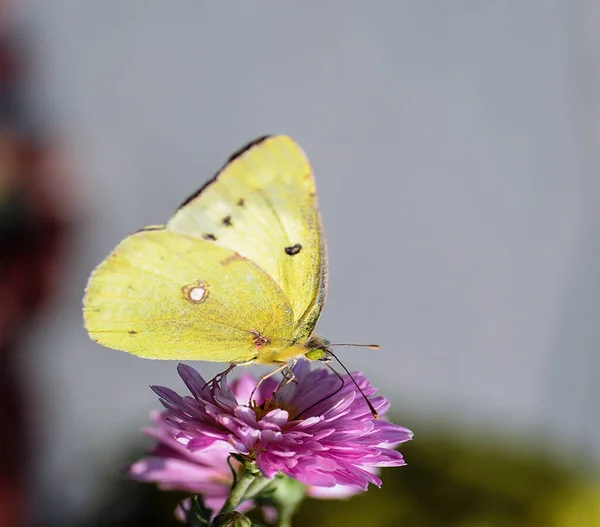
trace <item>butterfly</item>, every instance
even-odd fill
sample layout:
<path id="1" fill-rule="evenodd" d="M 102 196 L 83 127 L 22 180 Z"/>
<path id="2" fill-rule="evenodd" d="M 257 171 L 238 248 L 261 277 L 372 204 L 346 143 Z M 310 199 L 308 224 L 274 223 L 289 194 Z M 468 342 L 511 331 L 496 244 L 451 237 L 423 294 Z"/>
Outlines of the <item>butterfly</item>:
<path id="1" fill-rule="evenodd" d="M 284 365 L 297 358 L 326 361 L 329 356 L 329 341 L 312 334 L 325 302 L 327 287 L 327 258 L 312 169 L 302 149 L 288 136 L 265 136 L 253 141 L 233 154 L 215 176 L 183 203 L 165 225 L 149 226 L 125 238 L 91 274 L 83 301 L 85 326 L 91 338 L 102 345 L 150 359 L 198 360 L 240 364 Z"/>

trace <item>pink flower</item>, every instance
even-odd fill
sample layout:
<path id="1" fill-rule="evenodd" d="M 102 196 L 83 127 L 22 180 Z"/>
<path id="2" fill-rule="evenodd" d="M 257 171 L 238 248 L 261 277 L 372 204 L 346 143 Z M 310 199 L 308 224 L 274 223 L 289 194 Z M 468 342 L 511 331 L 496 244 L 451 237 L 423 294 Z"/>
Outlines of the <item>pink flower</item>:
<path id="1" fill-rule="evenodd" d="M 131 465 L 128 469 L 129 476 L 139 481 L 154 482 L 163 490 L 178 490 L 202 495 L 206 506 L 216 511 L 220 510 L 226 499 L 233 481 L 233 475 L 227 461 L 229 454 L 228 450 L 210 449 L 203 451 L 190 452 L 185 445 L 185 439 L 177 439 L 178 431 L 165 421 L 165 412 L 153 412 L 152 416 L 155 426 L 144 430 L 145 434 L 158 440 L 149 457 L 145 457 Z M 323 487 L 307 487 L 307 495 L 314 498 L 333 499 L 347 498 L 362 491 L 354 487 L 337 485 L 331 488 Z M 241 464 L 232 457 L 228 462 L 239 475 Z M 254 505 L 250 502 L 246 502 L 238 509 L 242 511 L 248 510 Z M 180 513 L 180 519 L 184 516 Z"/>
<path id="2" fill-rule="evenodd" d="M 165 413 L 153 412 L 152 417 L 155 426 L 144 430 L 145 434 L 157 440 L 150 457 L 144 458 L 131 465 L 128 469 L 129 476 L 139 481 L 154 482 L 163 490 L 179 490 L 194 494 L 202 495 L 205 505 L 211 509 L 218 510 L 222 507 L 228 495 L 233 479 L 233 475 L 227 463 L 229 451 L 218 447 L 201 452 L 191 452 L 187 447 L 187 440 L 183 437 L 177 438 L 177 430 L 170 426 L 165 420 Z M 231 459 L 232 467 L 239 469 L 241 464 Z"/>
<path id="3" fill-rule="evenodd" d="M 226 461 L 229 453 L 236 453 L 253 462 L 268 479 L 280 472 L 309 486 L 309 494 L 325 497 L 340 497 L 366 490 L 369 483 L 381 486 L 381 480 L 373 473 L 377 467 L 404 465 L 404 459 L 393 447 L 413 437 L 409 430 L 381 419 L 375 420 L 363 398 L 346 375 L 342 388 L 340 378 L 325 368 L 311 369 L 310 363 L 302 361 L 294 367 L 295 381 L 276 392 L 278 384 L 273 378 L 266 379 L 256 391 L 252 405 L 247 402 L 257 382 L 247 373 L 228 386 L 224 377 L 218 385 L 209 386 L 196 370 L 184 364 L 178 366 L 179 373 L 192 395 L 182 397 L 167 387 L 153 387 L 167 411 L 154 418 L 157 426 L 145 432 L 158 440 L 154 458 L 147 458 L 133 465 L 130 471 L 135 478 L 159 483 L 162 488 L 176 488 L 203 495 L 208 506 L 224 502 L 232 476 Z M 361 374 L 354 374 L 356 381 L 381 416 L 389 409 L 389 403 L 384 397 L 373 397 L 375 390 Z"/>

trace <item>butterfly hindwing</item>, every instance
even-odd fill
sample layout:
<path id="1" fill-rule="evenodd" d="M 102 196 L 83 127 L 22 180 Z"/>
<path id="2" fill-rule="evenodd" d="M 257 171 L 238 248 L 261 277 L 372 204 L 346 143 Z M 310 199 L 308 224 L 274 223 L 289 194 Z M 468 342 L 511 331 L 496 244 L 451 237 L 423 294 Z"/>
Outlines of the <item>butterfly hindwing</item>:
<path id="1" fill-rule="evenodd" d="M 255 264 L 231 250 L 208 241 L 154 227 L 128 236 L 93 273 L 88 285 L 84 302 L 84 315 L 86 328 L 93 339 L 106 346 L 149 358 L 174 359 L 193 359 L 222 362 L 245 362 L 255 359 L 262 344 L 267 342 L 276 348 L 289 346 L 293 339 L 293 321 L 291 305 L 274 280 Z"/>
<path id="2" fill-rule="evenodd" d="M 171 231 L 193 237 L 232 250 L 255 263 L 277 283 L 289 301 L 293 312 L 294 341 L 304 341 L 312 332 L 322 308 L 326 292 L 326 250 L 317 203 L 316 191 L 311 167 L 304 153 L 291 138 L 283 136 L 260 138 L 235 154 L 214 178 L 181 206 L 166 227 Z"/>

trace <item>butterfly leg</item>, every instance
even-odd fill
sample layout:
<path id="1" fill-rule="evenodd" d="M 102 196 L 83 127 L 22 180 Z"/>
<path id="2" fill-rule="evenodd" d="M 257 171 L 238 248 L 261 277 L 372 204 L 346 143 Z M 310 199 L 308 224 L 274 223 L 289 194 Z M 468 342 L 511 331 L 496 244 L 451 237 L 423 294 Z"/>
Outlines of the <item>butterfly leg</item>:
<path id="1" fill-rule="evenodd" d="M 255 358 L 252 359 L 245 362 L 235 363 L 231 363 L 226 370 L 221 372 L 216 375 L 204 385 L 202 389 L 206 388 L 206 386 L 211 385 L 213 390 L 220 383 L 223 378 L 237 366 L 245 366 L 254 363 Z"/>
<path id="2" fill-rule="evenodd" d="M 251 406 L 255 393 L 262 382 L 276 374 L 283 371 L 287 368 L 289 369 L 287 362 L 279 363 L 280 364 L 276 369 L 266 374 L 259 378 L 255 386 L 250 395 L 249 401 L 249 405 Z"/>
<path id="3" fill-rule="evenodd" d="M 293 369 L 298 359 L 294 359 L 287 367 L 282 370 L 282 380 L 276 390 L 275 394 L 279 392 L 283 388 L 290 383 L 293 382 L 297 383 Z"/>

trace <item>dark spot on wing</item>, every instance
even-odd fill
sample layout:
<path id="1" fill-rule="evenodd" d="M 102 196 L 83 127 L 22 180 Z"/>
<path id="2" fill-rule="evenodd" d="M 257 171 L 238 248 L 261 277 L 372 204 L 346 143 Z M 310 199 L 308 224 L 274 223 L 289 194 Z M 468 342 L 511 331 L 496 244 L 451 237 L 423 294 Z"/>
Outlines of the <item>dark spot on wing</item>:
<path id="1" fill-rule="evenodd" d="M 245 200 L 242 198 L 241 198 L 237 201 L 236 205 L 240 207 L 244 207 L 245 203 Z"/>
<path id="2" fill-rule="evenodd" d="M 202 237 L 203 239 L 212 241 L 216 241 L 217 239 L 215 235 L 211 233 L 206 233 L 202 235 Z"/>
<path id="3" fill-rule="evenodd" d="M 128 334 L 133 335 L 139 334 L 138 333 L 138 332 L 134 330 L 130 330 L 129 329 Z"/>
<path id="4" fill-rule="evenodd" d="M 285 253 L 291 256 L 298 254 L 301 250 L 302 249 L 302 245 L 298 243 L 292 246 L 286 247 L 285 248 Z"/>
<path id="5" fill-rule="evenodd" d="M 265 135 L 254 140 L 234 152 L 218 172 L 199 189 L 188 197 L 178 208 L 178 210 L 182 208 L 198 196 L 209 186 L 214 183 L 222 171 L 231 163 L 255 146 L 261 143 L 273 135 Z"/>
<path id="6" fill-rule="evenodd" d="M 223 218 L 222 222 L 224 226 L 231 227 L 233 226 L 232 222 L 232 218 L 230 215 Z"/>

